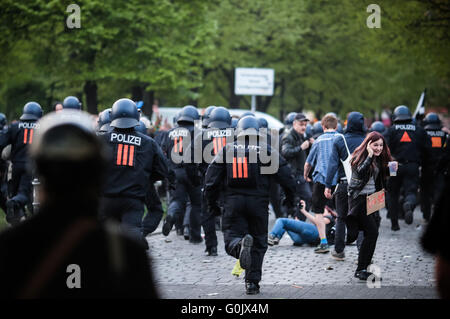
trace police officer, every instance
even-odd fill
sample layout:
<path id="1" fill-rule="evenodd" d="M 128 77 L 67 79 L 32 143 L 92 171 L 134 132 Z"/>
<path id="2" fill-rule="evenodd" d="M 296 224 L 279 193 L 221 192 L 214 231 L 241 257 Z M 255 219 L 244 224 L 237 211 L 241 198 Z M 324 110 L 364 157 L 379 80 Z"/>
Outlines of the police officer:
<path id="1" fill-rule="evenodd" d="M 405 213 L 405 222 L 410 225 L 413 221 L 413 212 L 417 202 L 416 195 L 419 183 L 419 167 L 422 162 L 422 158 L 428 154 L 430 146 L 430 142 L 424 130 L 419 126 L 413 123 L 411 112 L 407 106 L 401 105 L 395 108 L 393 116 L 394 124 L 388 130 L 386 134 L 386 139 L 393 158 L 399 162 L 399 167 L 397 172 L 397 176 L 393 176 L 388 180 L 387 204 L 388 212 L 391 219 L 391 229 L 395 231 L 399 230 L 398 218 L 400 189 L 403 187 L 405 197 L 403 205 L 403 209 Z"/>
<path id="2" fill-rule="evenodd" d="M 200 118 L 197 108 L 191 105 L 187 105 L 181 110 L 180 115 L 177 121 L 178 127 L 171 129 L 168 136 L 167 143 L 163 148 L 169 158 L 170 164 L 170 168 L 175 172 L 176 180 L 175 190 L 171 194 L 171 201 L 169 205 L 166 217 L 164 221 L 162 231 L 164 236 L 167 236 L 178 218 L 182 215 L 186 208 L 186 194 L 188 195 L 191 206 L 189 221 L 189 242 L 196 244 L 202 242 L 201 231 L 201 182 L 198 169 L 198 165 L 194 162 L 194 125 Z"/>
<path id="3" fill-rule="evenodd" d="M 77 97 L 73 96 L 69 96 L 65 98 L 63 102 L 63 109 L 70 109 L 81 110 L 82 104 Z"/>
<path id="4" fill-rule="evenodd" d="M 99 114 L 97 125 L 97 132 L 101 134 L 109 131 L 112 129 L 110 125 L 111 121 L 111 108 L 107 108 L 109 109 L 106 109 Z"/>
<path id="5" fill-rule="evenodd" d="M 261 278 L 263 260 L 267 247 L 268 214 L 269 194 L 269 184 L 273 178 L 284 187 L 290 206 L 294 205 L 295 182 L 286 163 L 280 155 L 274 151 L 266 144 L 258 142 L 258 131 L 259 127 L 257 119 L 247 115 L 239 120 L 237 128 L 238 134 L 237 141 L 226 145 L 219 153 L 208 168 L 205 183 L 205 193 L 210 209 L 214 211 L 219 210 L 217 200 L 223 186 L 224 188 L 225 203 L 223 217 L 223 228 L 226 253 L 240 260 L 240 266 L 245 270 L 246 294 L 259 294 L 259 282 Z M 269 163 L 263 156 L 265 152 L 270 156 Z M 269 166 L 278 161 L 279 165 Z"/>
<path id="6" fill-rule="evenodd" d="M 7 180 L 8 162 L 4 159 L 2 158 L 1 153 L 1 149 L 0 152 L 0 207 L 5 213 L 6 211 L 7 189 Z M 7 127 L 6 128 L 7 123 L 7 119 L 5 115 L 6 114 L 0 113 L 0 140 L 2 140 L 2 136 L 6 133 Z"/>
<path id="7" fill-rule="evenodd" d="M 5 133 L 0 136 L 0 150 L 4 148 L 6 145 L 11 144 L 11 154 L 10 158 L 12 163 L 12 176 L 8 191 L 9 195 L 9 199 L 6 204 L 7 208 L 7 214 L 6 219 L 9 224 L 16 225 L 19 221 L 25 217 L 25 206 L 31 202 L 31 174 L 27 166 L 29 158 L 28 153 L 28 146 L 33 143 L 33 138 L 35 131 L 39 129 L 39 125 L 37 121 L 42 115 L 42 108 L 37 102 L 27 102 L 23 109 L 23 115 L 19 118 L 21 120 L 10 125 Z"/>
<path id="8" fill-rule="evenodd" d="M 430 155 L 426 157 L 426 160 L 422 168 L 420 189 L 421 209 L 425 220 L 429 221 L 432 213 L 432 209 L 439 195 L 439 191 L 444 187 L 444 172 L 438 171 L 437 166 L 443 157 L 444 155 L 444 148 L 447 137 L 447 134 L 442 129 L 442 125 L 441 121 L 436 113 L 428 113 L 425 117 L 423 122 L 425 130 L 430 141 L 431 147 Z"/>
<path id="9" fill-rule="evenodd" d="M 100 211 L 101 219 L 112 218 L 121 221 L 122 227 L 143 244 L 148 249 L 148 244 L 142 234 L 142 220 L 144 212 L 144 201 L 149 189 L 154 181 L 164 179 L 168 174 L 167 165 L 155 141 L 151 138 L 135 130 L 135 127 L 139 125 L 139 113 L 134 102 L 129 99 L 124 98 L 118 100 L 113 104 L 111 114 L 112 121 L 110 125 L 114 129 L 100 136 L 107 143 L 111 158 L 108 168 Z"/>
<path id="10" fill-rule="evenodd" d="M 207 168 L 214 158 L 223 148 L 228 143 L 233 143 L 234 131 L 231 127 L 231 116 L 228 110 L 223 107 L 217 107 L 210 113 L 208 129 L 207 129 L 202 132 L 202 152 L 204 152 L 203 160 L 199 168 L 202 176 L 206 175 Z M 217 256 L 217 251 L 216 220 L 222 213 L 219 211 L 212 211 L 208 209 L 207 202 L 204 191 L 204 179 L 202 178 L 203 191 L 202 192 L 202 224 L 205 235 L 205 239 L 206 251 L 209 256 Z"/>

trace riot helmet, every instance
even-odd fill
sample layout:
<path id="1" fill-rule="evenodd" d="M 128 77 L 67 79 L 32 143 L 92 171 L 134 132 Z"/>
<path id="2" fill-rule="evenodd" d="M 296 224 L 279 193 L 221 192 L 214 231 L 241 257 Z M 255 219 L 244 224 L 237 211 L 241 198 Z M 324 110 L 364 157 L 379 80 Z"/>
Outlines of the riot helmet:
<path id="1" fill-rule="evenodd" d="M 181 122 L 185 122 L 189 123 L 194 124 L 195 121 L 200 119 L 200 116 L 198 112 L 197 108 L 191 105 L 187 105 L 182 108 L 182 109 L 179 114 L 177 121 L 178 124 L 181 125 Z"/>
<path id="2" fill-rule="evenodd" d="M 63 109 L 72 109 L 81 110 L 81 105 L 82 105 L 78 98 L 74 96 L 69 96 L 65 98 L 63 102 Z"/>
<path id="3" fill-rule="evenodd" d="M 27 103 L 26 103 L 23 109 L 23 114 L 20 118 L 20 120 L 39 120 L 42 116 L 42 109 L 40 105 L 36 102 L 29 102 Z"/>
<path id="4" fill-rule="evenodd" d="M 412 116 L 410 111 L 408 107 L 404 105 L 400 105 L 395 108 L 393 116 L 393 120 L 394 122 L 403 121 L 410 121 L 412 120 Z"/>
<path id="5" fill-rule="evenodd" d="M 112 120 L 110 126 L 122 129 L 127 128 L 131 128 L 139 125 L 139 121 L 140 115 L 134 102 L 127 98 L 123 98 L 118 100 L 113 104 L 111 112 L 111 118 Z"/>
<path id="6" fill-rule="evenodd" d="M 231 116 L 228 110 L 224 107 L 219 106 L 221 107 L 215 107 L 213 111 L 211 113 L 209 117 L 209 123 L 208 128 L 219 128 L 217 129 L 229 128 L 231 125 Z"/>

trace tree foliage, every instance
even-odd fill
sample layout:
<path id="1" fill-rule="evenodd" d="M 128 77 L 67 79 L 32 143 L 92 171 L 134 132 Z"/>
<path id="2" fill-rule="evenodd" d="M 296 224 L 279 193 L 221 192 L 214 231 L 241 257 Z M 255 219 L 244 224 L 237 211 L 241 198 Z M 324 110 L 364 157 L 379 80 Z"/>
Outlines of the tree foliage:
<path id="1" fill-rule="evenodd" d="M 343 118 L 350 110 L 359 110 L 370 116 L 379 112 L 384 108 L 404 104 L 414 107 L 422 90 L 428 88 L 428 106 L 449 106 L 449 33 L 450 5 L 445 0 L 377 1 L 381 9 L 381 28 L 369 29 L 366 24 L 368 3 L 348 0 L 337 1 L 325 0 L 226 0 L 220 1 L 140 0 L 78 0 L 81 11 L 81 29 L 67 28 L 67 7 L 72 1 L 57 1 L 35 0 L 23 1 L 1 0 L 0 5 L 0 109 L 10 117 L 17 117 L 26 101 L 36 100 L 49 112 L 53 102 L 70 94 L 79 96 L 92 113 L 110 106 L 117 98 L 124 97 L 144 98 L 148 111 L 154 97 L 173 107 L 195 102 L 199 107 L 218 105 L 233 107 L 250 107 L 250 97 L 234 95 L 234 71 L 236 67 L 262 67 L 275 69 L 275 93 L 273 97 L 257 97 L 257 108 L 279 117 L 290 111 L 313 110 L 317 116 L 329 111 L 338 112 Z"/>

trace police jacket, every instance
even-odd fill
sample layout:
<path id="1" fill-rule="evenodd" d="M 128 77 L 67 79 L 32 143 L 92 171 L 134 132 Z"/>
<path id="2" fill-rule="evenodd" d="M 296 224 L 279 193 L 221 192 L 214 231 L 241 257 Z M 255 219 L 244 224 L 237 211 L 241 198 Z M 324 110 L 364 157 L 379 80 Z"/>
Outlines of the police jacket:
<path id="1" fill-rule="evenodd" d="M 19 122 L 12 123 L 4 133 L 0 135 L 0 151 L 9 144 L 11 144 L 11 152 L 10 159 L 13 164 L 25 164 L 28 160 L 28 145 L 32 143 L 35 130 L 39 129 L 39 124 L 35 121 L 17 121 Z"/>
<path id="2" fill-rule="evenodd" d="M 221 186 L 225 187 L 225 196 L 236 195 L 258 196 L 268 198 L 269 196 L 269 186 L 273 179 L 282 186 L 290 204 L 294 203 L 296 183 L 291 173 L 287 162 L 274 150 L 273 150 L 266 144 L 250 145 L 247 141 L 243 144 L 236 142 L 228 144 L 222 149 L 207 169 L 205 181 L 205 196 L 210 204 L 217 200 Z M 262 157 L 265 152 L 270 158 L 270 162 Z M 269 166 L 275 162 L 278 161 L 277 167 Z M 262 168 L 270 168 L 266 171 Z"/>
<path id="3" fill-rule="evenodd" d="M 360 164 L 356 166 L 352 166 L 352 175 L 348 189 L 348 193 L 352 198 L 356 198 L 360 193 L 364 187 L 368 182 L 371 176 L 370 168 L 374 160 L 376 160 L 379 172 L 375 181 L 375 186 L 376 192 L 386 187 L 386 183 L 387 177 L 389 173 L 387 167 L 381 167 L 380 161 L 373 156 L 371 157 L 367 156 L 367 158 Z"/>
<path id="4" fill-rule="evenodd" d="M 284 134 L 281 141 L 281 154 L 286 160 L 289 164 L 292 170 L 292 173 L 296 176 L 303 176 L 304 166 L 306 159 L 306 155 L 305 151 L 301 149 L 301 144 L 305 141 L 304 137 L 296 132 L 294 128 L 292 128 Z"/>
<path id="5" fill-rule="evenodd" d="M 416 163 L 420 165 L 425 157 L 428 156 L 431 147 L 430 142 L 423 128 L 417 125 L 412 123 L 412 121 L 403 121 L 401 122 L 395 122 L 387 131 L 385 137 L 393 158 L 401 164 L 410 163 Z"/>
<path id="6" fill-rule="evenodd" d="M 221 129 L 217 128 L 210 128 L 204 130 L 196 136 L 196 140 L 195 147 L 202 144 L 202 161 L 199 167 L 200 172 L 202 176 L 204 176 L 209 165 L 213 160 L 218 153 L 229 143 L 233 143 L 234 139 L 234 128 L 225 128 Z"/>
<path id="7" fill-rule="evenodd" d="M 163 155 L 155 141 L 151 138 L 141 133 L 137 132 L 133 129 L 129 130 L 115 130 L 102 135 L 101 136 L 109 146 L 111 160 L 108 168 L 104 190 L 104 196 L 111 197 L 117 197 L 115 196 L 134 198 L 144 200 L 146 194 L 150 183 L 168 177 L 168 169 L 167 164 Z"/>
<path id="8" fill-rule="evenodd" d="M 347 159 L 348 154 L 342 135 L 336 135 L 333 144 L 332 153 L 328 165 L 326 180 L 326 187 L 331 189 L 333 179 L 338 169 L 338 180 L 345 177 L 345 172 L 341 162 Z M 362 114 L 351 114 L 348 119 L 346 131 L 344 135 L 350 154 L 352 154 L 357 147 L 362 143 L 365 137 L 364 120 Z"/>
<path id="9" fill-rule="evenodd" d="M 438 127 L 430 128 L 424 127 L 431 145 L 429 156 L 426 157 L 426 167 L 433 169 L 439 162 L 444 154 L 444 148 L 447 138 L 447 134 Z"/>
<path id="10" fill-rule="evenodd" d="M 198 165 L 201 161 L 201 145 L 195 145 L 194 126 L 192 125 L 188 125 L 186 126 L 180 126 L 169 130 L 168 134 L 166 139 L 162 141 L 162 150 L 167 157 L 170 169 L 174 170 L 176 175 L 178 170 L 185 170 L 188 177 L 194 185 L 200 185 L 200 179 Z M 200 157 L 200 158 L 194 158 L 197 150 L 197 157 Z M 196 149 L 195 147 L 200 147 Z"/>

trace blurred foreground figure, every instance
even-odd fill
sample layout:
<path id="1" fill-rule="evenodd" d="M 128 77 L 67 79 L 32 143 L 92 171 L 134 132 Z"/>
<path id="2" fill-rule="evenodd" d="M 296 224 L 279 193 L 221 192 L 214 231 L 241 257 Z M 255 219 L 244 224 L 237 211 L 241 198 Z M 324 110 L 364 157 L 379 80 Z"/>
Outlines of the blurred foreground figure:
<path id="1" fill-rule="evenodd" d="M 111 222 L 100 224 L 97 219 L 97 209 L 106 160 L 104 146 L 95 134 L 91 119 L 87 113 L 71 110 L 63 110 L 57 113 L 52 113 L 39 120 L 40 128 L 29 152 L 41 184 L 39 192 L 40 212 L 13 228 L 7 230 L 0 234 L 0 298 L 60 298 L 115 297 L 156 297 L 147 255 L 139 243 L 121 233 L 118 226 Z"/>

